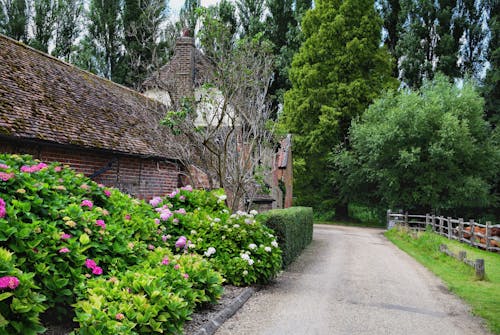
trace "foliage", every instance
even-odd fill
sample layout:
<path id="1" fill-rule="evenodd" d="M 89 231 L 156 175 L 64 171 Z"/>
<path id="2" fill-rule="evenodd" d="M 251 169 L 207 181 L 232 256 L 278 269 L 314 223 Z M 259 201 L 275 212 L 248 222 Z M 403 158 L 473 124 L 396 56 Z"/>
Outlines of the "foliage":
<path id="1" fill-rule="evenodd" d="M 325 158 L 332 146 L 344 140 L 351 119 L 360 114 L 385 88 L 394 87 L 396 81 L 391 78 L 391 58 L 387 51 L 380 46 L 380 33 L 382 22 L 371 1 L 354 1 L 317 1 L 314 8 L 306 13 L 302 21 L 302 26 L 305 39 L 299 51 L 295 56 L 290 71 L 292 89 L 286 92 L 282 123 L 287 130 L 294 134 L 294 146 L 295 188 L 298 201 L 301 205 L 332 207 L 335 203 L 321 204 L 328 199 L 334 199 L 334 192 L 325 180 L 327 167 Z"/>
<path id="2" fill-rule="evenodd" d="M 238 12 L 239 22 L 242 30 L 241 35 L 244 37 L 252 37 L 264 31 L 263 17 L 265 8 L 265 0 L 236 0 L 236 5 Z"/>
<path id="3" fill-rule="evenodd" d="M 39 314 L 47 308 L 43 303 L 46 297 L 34 291 L 39 288 L 35 286 L 33 279 L 34 273 L 23 272 L 15 266 L 15 260 L 12 253 L 0 247 L 0 282 L 7 278 L 12 281 L 10 286 L 5 287 L 0 284 L 0 332 L 6 335 L 23 334 L 30 335 L 39 333 L 45 331 L 39 320 Z"/>
<path id="4" fill-rule="evenodd" d="M 16 314 L 15 319 L 20 320 L 16 327 L 23 327 L 15 333 L 30 333 L 34 329 L 41 329 L 35 322 L 40 312 L 49 307 L 47 316 L 58 315 L 61 319 L 72 313 L 71 306 L 76 303 L 81 307 L 89 300 L 87 286 L 94 282 L 91 278 L 103 278 L 103 282 L 113 276 L 127 283 L 135 271 L 147 277 L 160 271 L 152 268 L 160 263 L 159 257 L 168 256 L 174 265 L 178 264 L 183 274 L 188 274 L 189 278 L 181 278 L 189 283 L 179 294 L 183 301 L 181 310 L 182 318 L 174 317 L 163 321 L 162 327 L 167 327 L 170 322 L 178 327 L 197 305 L 213 301 L 220 295 L 221 277 L 209 267 L 208 263 L 192 255 L 172 256 L 166 252 L 160 255 L 161 250 L 153 252 L 163 241 L 158 231 L 157 215 L 148 204 L 130 197 L 114 189 L 108 189 L 56 163 L 48 165 L 24 156 L 1 154 L 0 162 L 0 247 L 14 252 L 14 264 L 22 273 L 5 263 L 6 270 L 1 269 L 0 275 L 14 275 L 22 282 L 14 292 L 19 294 L 15 303 L 18 310 L 10 309 L 11 300 L 9 293 L 1 296 L 6 298 L 0 301 L 0 314 L 9 321 L 12 317 L 4 310 L 9 309 Z M 89 319 L 107 320 L 108 314 L 87 315 L 79 310 L 78 319 L 83 328 L 90 327 Z M 148 321 L 134 319 L 138 328 L 147 326 L 142 321 L 154 325 Z M 96 291 L 92 291 L 92 298 L 104 302 L 107 296 L 98 297 Z M 163 284 L 161 292 L 176 289 Z M 123 301 L 113 300 L 110 305 L 123 304 Z M 46 299 L 42 306 L 38 304 Z"/>
<path id="5" fill-rule="evenodd" d="M 73 50 L 75 42 L 81 31 L 81 26 L 80 26 L 83 10 L 83 4 L 82 0 L 60 0 L 58 6 L 58 15 L 56 24 L 55 39 L 55 46 L 52 55 L 66 61 L 70 61 L 70 55 Z"/>
<path id="6" fill-rule="evenodd" d="M 224 203 L 227 197 L 221 190 L 209 192 L 198 190 L 192 190 L 189 186 L 172 193 L 163 199 L 157 198 L 151 202 L 159 214 L 158 241 L 159 245 L 167 247 L 174 251 L 189 253 L 193 252 L 206 257 L 222 275 L 229 284 L 244 285 L 256 283 L 266 283 L 275 276 L 281 267 L 281 251 L 272 230 L 266 227 L 254 216 L 256 212 L 249 213 L 239 212 L 231 214 Z"/>
<path id="7" fill-rule="evenodd" d="M 3 33 L 12 38 L 21 41 L 26 42 L 28 38 L 28 23 L 29 21 L 28 4 L 27 0 L 7 0 L 0 2 L 0 32 Z"/>
<path id="8" fill-rule="evenodd" d="M 200 257 L 196 257 L 189 255 L 176 256 L 164 249 L 156 248 L 142 263 L 122 272 L 118 272 L 108 279 L 102 278 L 95 278 L 88 281 L 86 299 L 78 301 L 75 305 L 76 311 L 76 319 L 80 324 L 80 328 L 76 330 L 74 334 L 141 334 L 158 332 L 172 334 L 182 332 L 182 326 L 197 305 L 206 302 L 215 302 L 220 296 L 222 289 L 220 285 L 222 279 L 218 273 L 211 269 L 210 265 Z"/>
<path id="9" fill-rule="evenodd" d="M 485 209 L 495 205 L 495 198 L 490 192 L 493 183 L 498 177 L 500 159 L 498 147 L 492 142 L 490 126 L 483 119 L 483 100 L 470 82 L 465 82 L 462 87 L 449 83 L 445 77 L 439 76 L 432 82 L 428 82 L 418 91 L 391 92 L 379 99 L 357 120 L 352 123 L 349 137 L 351 148 L 342 148 L 331 155 L 332 170 L 331 177 L 346 199 L 370 206 L 382 208 L 402 208 L 409 211 L 446 213 L 461 217 L 475 208 Z"/>
<path id="10" fill-rule="evenodd" d="M 497 126 L 500 120 L 500 1 L 494 1 L 491 10 L 492 16 L 490 21 L 491 37 L 489 44 L 489 57 L 490 67 L 487 72 L 486 77 L 484 80 L 483 95 L 485 102 L 485 109 L 488 120 L 495 126 Z"/>
<path id="11" fill-rule="evenodd" d="M 452 241 L 431 232 L 419 233 L 415 239 L 405 230 L 394 228 L 385 234 L 388 239 L 429 269 L 443 280 L 451 291 L 466 301 L 472 308 L 472 313 L 485 319 L 491 331 L 496 334 L 500 334 L 500 321 L 498 317 L 500 310 L 498 303 L 500 296 L 500 255 L 490 252 L 477 249 L 456 241 Z M 439 244 L 445 244 L 456 254 L 462 250 L 466 251 L 468 259 L 484 259 L 486 266 L 486 280 L 477 282 L 473 268 L 439 251 Z"/>
<path id="12" fill-rule="evenodd" d="M 283 267 L 288 266 L 312 240 L 313 226 L 313 212 L 312 208 L 306 207 L 292 207 L 285 209 L 278 209 L 269 211 L 262 214 L 259 217 L 266 226 L 274 230 L 278 238 L 278 242 L 283 252 Z"/>
<path id="13" fill-rule="evenodd" d="M 198 10 L 201 6 L 200 0 L 184 0 L 184 4 L 179 13 L 180 17 L 178 25 L 181 25 L 180 30 L 184 29 L 188 29 L 189 36 L 194 36 L 199 19 L 199 15 Z"/>

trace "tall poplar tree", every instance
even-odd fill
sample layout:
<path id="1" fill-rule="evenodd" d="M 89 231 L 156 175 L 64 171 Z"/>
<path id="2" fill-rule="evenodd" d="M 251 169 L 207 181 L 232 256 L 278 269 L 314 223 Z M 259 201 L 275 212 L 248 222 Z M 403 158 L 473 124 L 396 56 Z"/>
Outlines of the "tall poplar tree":
<path id="1" fill-rule="evenodd" d="M 29 19 L 28 6 L 27 0 L 5 0 L 0 2 L 0 10 L 2 13 L 0 16 L 0 31 L 6 35 L 12 38 L 23 42 L 27 41 L 28 35 L 28 23 Z"/>
<path id="2" fill-rule="evenodd" d="M 336 196 L 336 192 L 327 186 L 328 167 L 325 157 L 332 148 L 344 140 L 351 120 L 362 112 L 385 88 L 392 87 L 397 83 L 391 75 L 391 57 L 385 48 L 380 46 L 380 36 L 382 21 L 371 0 L 318 0 L 315 4 L 315 8 L 307 12 L 303 18 L 302 25 L 305 40 L 300 49 L 293 59 L 290 75 L 293 88 L 285 94 L 284 109 L 282 121 L 286 129 L 294 134 L 295 177 L 295 188 L 298 202 L 318 208 L 335 205 L 339 216 L 346 215 L 346 205 Z"/>
<path id="3" fill-rule="evenodd" d="M 58 7 L 58 16 L 56 26 L 55 47 L 52 53 L 54 56 L 64 60 L 69 61 L 72 50 L 74 46 L 75 42 L 81 31 L 81 22 L 83 11 L 83 0 L 59 0 Z"/>
<path id="4" fill-rule="evenodd" d="M 483 94 L 485 101 L 485 107 L 486 115 L 491 124 L 497 128 L 500 120 L 500 1 L 496 0 L 491 8 L 491 12 L 492 16 L 489 23 L 491 34 L 491 38 L 489 44 L 489 52 L 488 59 L 490 64 L 490 68 L 487 72 L 486 77 L 484 81 Z"/>
<path id="5" fill-rule="evenodd" d="M 58 19 L 60 19 L 59 14 L 59 3 L 55 0 L 35 0 L 34 3 L 33 28 L 34 36 L 30 39 L 29 44 L 40 51 L 47 53 L 48 51 L 50 40 L 54 38 L 55 32 L 55 26 Z"/>
<path id="6" fill-rule="evenodd" d="M 138 89 L 145 78 L 162 64 L 165 57 L 161 49 L 162 42 L 161 38 L 162 26 L 165 22 L 168 12 L 167 2 L 164 0 L 125 0 L 123 14 L 124 40 L 125 56 L 123 60 L 124 69 L 123 80 L 126 85 Z"/>
<path id="7" fill-rule="evenodd" d="M 88 28 L 89 34 L 87 43 L 92 47 L 94 56 L 98 59 L 95 64 L 100 64 L 101 68 L 97 70 L 98 74 L 112 80 L 116 79 L 114 74 L 118 71 L 118 66 L 121 55 L 120 48 L 122 44 L 123 36 L 123 28 L 121 14 L 121 0 L 91 0 L 88 16 L 89 23 Z"/>
<path id="8" fill-rule="evenodd" d="M 184 4 L 180 11 L 180 18 L 178 24 L 181 25 L 180 29 L 181 31 L 187 28 L 190 36 L 194 36 L 196 28 L 199 18 L 198 8 L 202 7 L 201 6 L 201 0 L 185 0 Z"/>
<path id="9" fill-rule="evenodd" d="M 265 27 L 262 21 L 264 13 L 265 8 L 265 4 L 264 0 L 236 0 L 236 6 L 238 10 L 238 15 L 243 36 L 253 36 L 259 33 L 264 31 Z"/>

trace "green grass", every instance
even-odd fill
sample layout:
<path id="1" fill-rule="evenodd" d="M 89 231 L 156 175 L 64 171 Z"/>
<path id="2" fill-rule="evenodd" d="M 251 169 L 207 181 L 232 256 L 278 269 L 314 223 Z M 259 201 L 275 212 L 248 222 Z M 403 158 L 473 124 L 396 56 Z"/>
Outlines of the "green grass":
<path id="1" fill-rule="evenodd" d="M 401 249 L 413 257 L 443 280 L 451 291 L 467 302 L 471 307 L 474 314 L 483 318 L 492 332 L 500 335 L 500 254 L 483 251 L 455 241 L 451 241 L 434 233 L 427 232 L 419 234 L 417 238 L 410 237 L 408 233 L 403 230 L 395 228 L 385 233 L 386 237 Z M 446 244 L 448 248 L 456 253 L 460 250 L 466 251 L 468 259 L 484 258 L 486 277 L 484 281 L 476 280 L 474 269 L 455 259 L 438 251 L 441 243 Z"/>
<path id="2" fill-rule="evenodd" d="M 314 224 L 318 224 L 337 225 L 344 226 L 361 227 L 378 228 L 382 228 L 386 227 L 385 223 L 366 222 L 352 221 L 328 221 L 316 220 L 315 219 Z"/>

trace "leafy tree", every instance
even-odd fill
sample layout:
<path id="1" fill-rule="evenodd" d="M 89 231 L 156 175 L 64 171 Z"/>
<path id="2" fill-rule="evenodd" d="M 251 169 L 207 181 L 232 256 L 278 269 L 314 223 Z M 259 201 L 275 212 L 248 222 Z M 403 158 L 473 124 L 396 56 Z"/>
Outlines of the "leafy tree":
<path id="1" fill-rule="evenodd" d="M 120 48 L 122 44 L 123 35 L 123 27 L 121 17 L 121 0 L 91 0 L 88 15 L 89 22 L 88 27 L 89 34 L 86 42 L 83 46 L 88 45 L 92 54 L 102 59 L 94 63 L 102 68 L 95 69 L 97 73 L 109 79 L 115 79 L 115 73 L 118 69 L 119 60 L 121 56 Z M 89 70 L 93 70 L 91 67 Z"/>
<path id="2" fill-rule="evenodd" d="M 195 33 L 199 17 L 198 8 L 202 7 L 201 6 L 201 0 L 185 0 L 184 4 L 180 11 L 180 17 L 178 25 L 180 25 L 179 30 L 181 31 L 188 28 L 188 32 L 192 38 Z"/>
<path id="3" fill-rule="evenodd" d="M 161 37 L 162 26 L 165 22 L 167 13 L 167 4 L 165 0 L 149 0 L 145 1 L 137 0 L 125 0 L 123 14 L 125 56 L 123 61 L 126 71 L 123 75 L 125 84 L 138 89 L 144 80 L 153 70 L 158 68 L 165 58 L 161 51 L 162 43 Z"/>
<path id="4" fill-rule="evenodd" d="M 236 40 L 237 26 L 235 7 L 229 0 L 224 0 L 214 6 L 202 10 L 202 16 L 201 14 L 203 27 L 198 36 L 200 40 L 201 46 L 206 56 L 213 60 L 215 62 L 220 57 L 220 53 L 224 54 L 229 50 L 233 48 Z"/>
<path id="5" fill-rule="evenodd" d="M 34 36 L 30 40 L 30 45 L 37 49 L 46 53 L 48 52 L 49 42 L 54 36 L 56 22 L 59 18 L 59 9 L 57 0 L 36 0 L 34 3 L 34 14 L 33 18 L 34 24 L 33 26 L 34 30 Z"/>
<path id="6" fill-rule="evenodd" d="M 53 55 L 66 61 L 69 61 L 72 50 L 74 46 L 75 42 L 81 31 L 81 22 L 83 10 L 83 4 L 82 0 L 59 0 L 58 7 L 58 16 L 56 26 L 55 47 L 52 53 Z"/>
<path id="7" fill-rule="evenodd" d="M 266 18 L 266 36 L 274 45 L 273 51 L 276 56 L 276 66 L 273 81 L 269 90 L 273 110 L 277 113 L 279 106 L 283 104 L 283 98 L 284 92 L 291 88 L 291 84 L 288 74 L 294 54 L 298 51 L 302 40 L 302 34 L 300 28 L 300 22 L 302 17 L 306 10 L 310 9 L 312 5 L 312 1 L 306 1 L 288 0 L 284 1 L 278 0 L 267 0 L 266 4 L 269 13 Z M 275 114 L 272 118 L 276 118 Z"/>
<path id="8" fill-rule="evenodd" d="M 325 157 L 334 145 L 343 141 L 352 118 L 360 114 L 384 89 L 395 85 L 395 81 L 391 76 L 391 58 L 386 49 L 380 46 L 380 35 L 382 20 L 375 10 L 372 1 L 365 0 L 361 1 L 357 0 L 339 1 L 317 1 L 315 8 L 307 12 L 303 18 L 302 25 L 305 41 L 294 58 L 290 72 L 292 87 L 285 95 L 285 102 L 282 120 L 284 127 L 294 135 L 295 192 L 299 203 L 316 207 L 338 202 L 334 190 L 327 186 L 327 166 Z M 340 204 L 336 213 L 341 216 L 346 214 L 346 204 Z"/>
<path id="9" fill-rule="evenodd" d="M 27 30 L 29 17 L 27 0 L 4 0 L 0 2 L 0 12 L 3 14 L 0 14 L 0 31 L 6 35 L 14 39 L 21 41 L 27 41 L 28 34 Z"/>
<path id="10" fill-rule="evenodd" d="M 483 94 L 485 101 L 485 108 L 487 117 L 494 126 L 497 126 L 500 119 L 500 1 L 495 1 L 491 9 L 492 17 L 490 21 L 491 38 L 489 46 L 489 57 L 490 67 L 487 73 L 484 81 Z"/>
<path id="11" fill-rule="evenodd" d="M 242 31 L 242 36 L 249 36 L 251 37 L 259 33 L 264 31 L 264 25 L 262 21 L 264 13 L 265 7 L 264 0 L 236 0 L 236 6 L 238 10 L 238 15 Z"/>
<path id="12" fill-rule="evenodd" d="M 389 92 L 374 102 L 363 115 L 352 123 L 349 136 L 350 148 L 341 147 L 330 156 L 332 167 L 330 176 L 345 199 L 373 207 L 399 209 L 421 213 L 432 212 L 449 215 L 470 215 L 475 208 L 486 208 L 495 204 L 495 199 L 490 192 L 500 170 L 500 149 L 492 142 L 490 125 L 483 119 L 483 100 L 469 80 L 462 87 L 449 83 L 446 77 L 439 75 L 432 82 L 426 81 L 420 90 L 412 91 Z"/>

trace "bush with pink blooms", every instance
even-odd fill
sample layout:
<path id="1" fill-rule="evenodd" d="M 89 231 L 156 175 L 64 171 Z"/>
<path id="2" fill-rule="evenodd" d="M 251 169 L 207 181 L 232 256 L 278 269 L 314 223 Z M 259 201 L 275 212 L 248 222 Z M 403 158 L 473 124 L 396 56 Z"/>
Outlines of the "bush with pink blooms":
<path id="1" fill-rule="evenodd" d="M 43 331 L 43 327 L 36 322 L 39 313 L 46 309 L 41 319 L 54 323 L 61 319 L 72 319 L 77 303 L 93 299 L 106 299 L 105 295 L 97 298 L 89 291 L 91 283 L 100 278 L 104 281 L 128 275 L 129 271 L 136 273 L 159 272 L 144 260 L 164 242 L 159 231 L 158 212 L 153 211 L 150 205 L 115 190 L 98 185 L 67 167 L 54 163 L 48 165 L 26 156 L 0 154 L 0 246 L 12 254 L 12 262 L 24 275 L 18 276 L 14 273 L 1 273 L 0 277 L 17 277 L 19 282 L 11 278 L 4 279 L 8 287 L 0 291 L 0 334 L 29 334 Z M 189 315 L 196 304 L 207 300 L 203 298 L 192 300 L 191 295 L 200 293 L 217 298 L 222 279 L 214 281 L 209 262 L 196 261 L 195 271 L 189 274 L 189 288 L 179 293 L 180 300 L 196 302 L 183 304 L 183 310 L 177 311 L 182 315 Z M 141 333 L 140 329 L 148 323 L 147 318 L 137 317 L 134 322 L 136 327 L 120 334 Z M 11 307 L 14 300 L 12 292 L 25 294 L 26 290 L 32 290 L 32 297 L 41 301 L 31 301 L 27 299 L 15 299 L 15 309 Z M 172 318 L 161 317 L 159 327 L 168 328 Z M 73 319 L 85 329 L 85 313 L 79 315 Z M 111 330 L 107 332 L 81 331 L 86 334 L 117 334 Z M 161 294 L 174 290 L 170 285 L 159 288 Z M 176 326 L 182 325 L 186 318 L 175 319 Z M 148 304 L 155 305 L 155 298 L 148 297 Z M 141 307 L 137 303 L 135 313 L 141 314 Z M 163 264 L 154 264 L 161 269 Z M 207 277 L 212 278 L 209 285 Z M 124 301 L 116 303 L 129 304 Z"/>
<path id="2" fill-rule="evenodd" d="M 239 212 L 231 214 L 225 203 L 226 196 L 222 190 L 207 191 L 195 190 L 187 186 L 173 192 L 165 197 L 152 199 L 150 203 L 157 213 L 158 231 L 157 244 L 171 248 L 173 252 L 196 253 L 208 259 L 223 276 L 227 282 L 236 285 L 247 285 L 257 283 L 265 283 L 272 279 L 281 269 L 282 262 L 280 249 L 273 231 L 261 223 L 256 217 L 257 212 Z"/>

